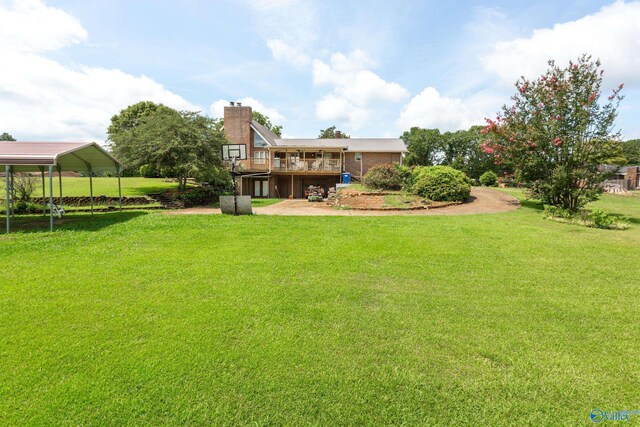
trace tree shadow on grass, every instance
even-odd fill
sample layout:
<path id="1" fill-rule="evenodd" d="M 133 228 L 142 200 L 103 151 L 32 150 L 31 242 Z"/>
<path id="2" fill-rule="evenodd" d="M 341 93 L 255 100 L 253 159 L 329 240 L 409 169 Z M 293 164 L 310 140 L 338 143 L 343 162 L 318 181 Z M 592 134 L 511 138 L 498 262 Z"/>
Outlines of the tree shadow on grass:
<path id="1" fill-rule="evenodd" d="M 67 231 L 98 231 L 104 228 L 131 220 L 144 215 L 148 215 L 148 212 L 142 211 L 125 211 L 123 212 L 117 212 L 95 213 L 94 215 L 82 213 L 73 213 L 64 215 L 62 218 L 54 218 L 54 231 L 64 230 Z M 24 233 L 36 233 L 49 232 L 49 216 L 37 215 L 24 215 L 11 218 L 11 233 L 17 232 Z M 6 217 L 2 216 L 0 219 L 1 223 L 0 228 L 0 233 L 4 234 L 6 231 Z"/>
<path id="2" fill-rule="evenodd" d="M 628 221 L 629 223 L 634 224 L 640 224 L 640 218 L 622 214 L 617 213 L 613 213 L 610 215 L 618 219 L 624 219 Z"/>
<path id="3" fill-rule="evenodd" d="M 543 205 L 539 200 L 531 199 L 520 199 L 520 203 L 522 207 L 533 209 L 539 211 L 545 210 Z"/>

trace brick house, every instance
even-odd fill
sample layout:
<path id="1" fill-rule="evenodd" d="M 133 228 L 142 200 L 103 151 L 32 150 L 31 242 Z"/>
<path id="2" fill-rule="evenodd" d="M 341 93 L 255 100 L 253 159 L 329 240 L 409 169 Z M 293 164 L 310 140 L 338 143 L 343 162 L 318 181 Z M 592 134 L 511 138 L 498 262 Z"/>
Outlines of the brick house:
<path id="1" fill-rule="evenodd" d="M 283 139 L 252 119 L 252 110 L 250 106 L 233 105 L 224 107 L 224 132 L 231 144 L 241 144 L 246 146 L 247 160 L 239 161 L 236 170 L 239 174 L 237 187 L 240 194 L 254 197 L 297 198 L 305 198 L 305 190 L 311 185 L 321 186 L 326 191 L 340 181 L 342 172 L 349 172 L 357 179 L 364 175 L 372 166 L 381 164 L 400 163 L 407 148 L 401 139 L 391 138 L 308 139 Z"/>
<path id="2" fill-rule="evenodd" d="M 617 188 L 628 191 L 632 191 L 640 188 L 640 166 L 622 166 L 622 167 L 615 165 L 603 165 L 602 167 L 604 170 L 612 173 L 611 177 L 604 183 L 606 187 L 613 188 Z"/>

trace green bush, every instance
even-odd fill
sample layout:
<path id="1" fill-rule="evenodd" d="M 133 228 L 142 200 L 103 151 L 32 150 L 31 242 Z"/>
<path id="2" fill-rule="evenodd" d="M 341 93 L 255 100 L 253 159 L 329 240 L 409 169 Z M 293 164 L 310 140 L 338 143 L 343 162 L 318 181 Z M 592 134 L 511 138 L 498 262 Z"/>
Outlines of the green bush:
<path id="1" fill-rule="evenodd" d="M 462 172 L 448 166 L 435 166 L 431 167 L 421 167 L 414 169 L 414 184 L 412 189 L 413 193 L 434 201 L 442 201 L 463 202 L 469 198 L 471 189 L 471 180 Z"/>
<path id="2" fill-rule="evenodd" d="M 403 165 L 395 164 L 398 172 L 401 178 L 402 184 L 403 189 L 410 192 L 413 185 L 413 168 Z"/>
<path id="3" fill-rule="evenodd" d="M 219 195 L 219 191 L 212 187 L 207 187 L 203 186 L 201 187 L 197 187 L 189 188 L 180 193 L 176 195 L 176 199 L 181 200 L 186 207 L 197 206 L 207 204 L 218 199 Z"/>
<path id="4" fill-rule="evenodd" d="M 622 217 L 615 217 L 599 209 L 595 209 L 591 211 L 584 209 L 577 212 L 573 212 L 558 206 L 548 205 L 544 205 L 544 218 L 560 222 L 604 229 L 625 230 L 630 226 L 629 219 Z"/>
<path id="5" fill-rule="evenodd" d="M 15 204 L 12 211 L 16 214 L 27 214 L 42 213 L 42 207 L 35 204 L 31 202 L 26 202 L 22 200 L 18 200 Z"/>
<path id="6" fill-rule="evenodd" d="M 484 173 L 480 176 L 479 181 L 482 186 L 492 187 L 497 185 L 498 181 L 498 178 L 494 171 L 489 170 Z"/>
<path id="7" fill-rule="evenodd" d="M 378 165 L 370 168 L 363 178 L 363 184 L 367 187 L 380 190 L 399 190 L 402 188 L 403 182 L 401 174 L 396 165 L 390 164 L 384 164 L 382 165 Z"/>
<path id="8" fill-rule="evenodd" d="M 139 172 L 140 176 L 147 178 L 155 178 L 159 176 L 159 172 L 157 170 L 154 166 L 149 164 L 144 164 L 146 165 L 142 165 L 139 169 Z"/>
<path id="9" fill-rule="evenodd" d="M 600 209 L 595 209 L 590 212 L 589 218 L 593 223 L 594 227 L 601 228 L 605 229 L 610 228 L 615 221 L 613 217 Z"/>
<path id="10" fill-rule="evenodd" d="M 543 217 L 548 218 L 555 218 L 560 219 L 571 220 L 575 218 L 577 214 L 570 211 L 561 207 L 552 205 L 544 205 Z"/>

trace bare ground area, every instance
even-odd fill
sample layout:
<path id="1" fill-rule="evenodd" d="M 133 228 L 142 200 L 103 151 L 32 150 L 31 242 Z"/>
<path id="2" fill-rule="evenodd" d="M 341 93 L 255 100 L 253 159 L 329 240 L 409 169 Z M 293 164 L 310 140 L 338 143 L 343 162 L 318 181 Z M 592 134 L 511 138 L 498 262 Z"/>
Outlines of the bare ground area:
<path id="1" fill-rule="evenodd" d="M 471 196 L 469 201 L 460 205 L 450 206 L 434 209 L 406 210 L 359 210 L 337 209 L 325 203 L 311 203 L 305 200 L 287 200 L 268 206 L 255 208 L 256 214 L 261 215 L 304 216 L 391 216 L 424 215 L 452 215 L 473 214 L 505 212 L 517 209 L 520 205 L 519 201 L 514 197 L 508 194 L 488 188 L 474 187 L 471 192 Z M 221 209 L 201 207 L 164 212 L 171 215 L 192 214 L 219 214 Z"/>

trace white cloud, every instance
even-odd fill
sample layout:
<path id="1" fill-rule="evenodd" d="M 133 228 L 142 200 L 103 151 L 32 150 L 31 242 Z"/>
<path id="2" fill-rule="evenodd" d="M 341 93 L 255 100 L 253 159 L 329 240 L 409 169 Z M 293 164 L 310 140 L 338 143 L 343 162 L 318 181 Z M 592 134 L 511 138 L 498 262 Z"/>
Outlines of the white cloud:
<path id="1" fill-rule="evenodd" d="M 88 38 L 88 34 L 77 19 L 61 10 L 46 6 L 37 0 L 15 0 L 10 9 L 0 8 L 0 51 L 8 50 L 25 52 L 32 51 L 41 51 L 56 50 L 66 46 L 84 41 Z"/>
<path id="2" fill-rule="evenodd" d="M 310 49 L 316 40 L 319 28 L 316 11 L 317 5 L 311 0 L 249 0 L 249 6 L 256 20 L 256 31 L 266 40 L 275 40 L 291 49 L 300 52 Z M 276 58 L 276 51 L 281 55 L 282 51 L 277 46 L 275 50 L 270 46 L 275 59 L 289 59 L 286 55 Z"/>
<path id="3" fill-rule="evenodd" d="M 267 44 L 275 60 L 287 62 L 298 68 L 302 68 L 309 64 L 311 60 L 309 56 L 303 52 L 278 39 L 272 39 L 267 41 Z"/>
<path id="4" fill-rule="evenodd" d="M 510 19 L 498 9 L 480 9 L 476 20 L 467 26 L 468 38 L 464 46 L 457 50 L 459 59 L 452 68 L 453 82 L 449 90 L 455 97 L 445 97 L 432 87 L 427 87 L 407 104 L 395 124 L 402 130 L 412 126 L 437 127 L 443 130 L 465 129 L 473 125 L 483 123 L 483 117 L 492 117 L 509 98 L 514 90 L 513 84 L 522 75 L 533 79 L 548 68 L 547 60 L 554 59 L 559 66 L 566 66 L 569 60 L 574 60 L 584 53 L 592 54 L 594 58 L 600 58 L 605 69 L 605 88 L 617 86 L 621 81 L 628 87 L 640 83 L 640 54 L 640 2 L 627 3 L 619 1 L 601 9 L 595 13 L 570 22 L 559 23 L 550 28 L 534 29 L 529 37 L 513 37 L 516 29 L 509 25 Z M 476 54 L 482 67 L 468 60 L 469 56 Z"/>
<path id="5" fill-rule="evenodd" d="M 332 94 L 327 94 L 316 102 L 316 115 L 319 120 L 345 122 L 356 129 L 360 128 L 364 122 L 368 119 L 370 114 L 368 110 L 364 108 L 355 105 L 343 97 Z"/>
<path id="6" fill-rule="evenodd" d="M 31 1 L 17 1 L 9 8 L 0 8 L 1 36 L 0 49 L 4 63 L 11 66 L 0 67 L 0 91 L 3 95 L 0 105 L 0 128 L 20 139 L 63 140 L 90 140 L 103 141 L 107 138 L 105 133 L 111 117 L 130 104 L 143 100 L 158 102 L 179 109 L 198 110 L 195 106 L 146 76 L 133 76 L 120 70 L 81 66 L 69 67 L 46 57 L 40 52 L 44 50 L 55 50 L 87 40 L 86 32 L 75 18 L 61 10 L 44 6 L 41 2 Z"/>
<path id="7" fill-rule="evenodd" d="M 443 131 L 452 131 L 466 129 L 475 124 L 482 124 L 483 115 L 479 112 L 471 108 L 458 98 L 450 98 L 442 96 L 434 87 L 427 87 L 419 94 L 413 97 L 401 113 L 399 118 L 396 123 L 400 129 L 408 129 L 415 126 L 427 128 L 438 128 Z"/>
<path id="8" fill-rule="evenodd" d="M 364 51 L 357 49 L 347 55 L 339 52 L 332 54 L 328 64 L 318 59 L 314 60 L 313 67 L 313 82 L 317 85 L 327 84 L 339 86 L 345 86 L 352 83 L 356 74 L 360 71 L 375 67 L 375 64 Z"/>
<path id="9" fill-rule="evenodd" d="M 372 115 L 375 110 L 390 102 L 397 102 L 409 97 L 409 92 L 397 83 L 385 81 L 376 74 L 368 69 L 375 65 L 364 51 L 356 50 L 348 55 L 341 53 L 334 53 L 328 63 L 317 59 L 313 61 L 312 73 L 314 85 L 332 85 L 332 91 L 321 98 L 316 104 L 316 116 L 322 120 L 335 120 L 348 123 L 352 128 L 357 130 L 363 126 Z"/>
<path id="10" fill-rule="evenodd" d="M 280 124 L 286 121 L 286 119 L 277 109 L 265 106 L 263 103 L 251 97 L 246 97 L 236 100 L 240 102 L 245 106 L 251 106 L 253 111 L 257 111 L 269 117 L 273 124 Z M 210 112 L 213 117 L 219 118 L 223 118 L 224 112 L 224 107 L 229 105 L 229 101 L 224 99 L 220 99 L 210 105 Z"/>
<path id="11" fill-rule="evenodd" d="M 488 54 L 481 57 L 483 65 L 487 71 L 495 75 L 505 83 L 512 85 L 521 74 L 532 78 L 547 69 L 547 60 L 554 59 L 560 65 L 565 65 L 571 59 L 575 59 L 584 53 L 588 53 L 601 60 L 606 71 L 606 81 L 611 85 L 623 82 L 628 85 L 640 83 L 640 54 L 640 2 L 626 3 L 619 0 L 595 13 L 570 22 L 556 24 L 551 28 L 534 30 L 529 38 L 520 38 L 496 43 Z"/>

